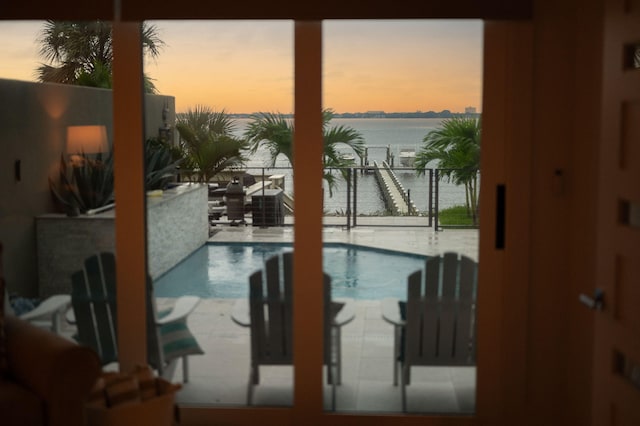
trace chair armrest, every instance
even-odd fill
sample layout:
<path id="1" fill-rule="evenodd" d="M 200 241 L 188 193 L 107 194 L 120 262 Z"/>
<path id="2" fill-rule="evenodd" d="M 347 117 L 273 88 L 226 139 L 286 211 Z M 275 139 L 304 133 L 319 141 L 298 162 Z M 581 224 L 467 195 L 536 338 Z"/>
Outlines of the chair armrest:
<path id="1" fill-rule="evenodd" d="M 201 299 L 196 296 L 182 296 L 177 299 L 170 313 L 163 317 L 156 320 L 156 325 L 163 325 L 174 322 L 184 320 L 196 307 L 199 303 Z"/>
<path id="2" fill-rule="evenodd" d="M 183 296 L 178 298 L 168 314 L 163 317 L 156 320 L 156 325 L 163 325 L 185 319 L 197 306 L 201 299 L 196 296 Z M 75 324 L 75 317 L 73 309 L 70 309 L 66 314 L 65 318 L 68 323 Z"/>
<path id="3" fill-rule="evenodd" d="M 337 298 L 332 301 L 332 304 L 336 302 L 342 304 L 341 309 L 337 313 L 332 322 L 334 326 L 340 327 L 345 325 L 351 322 L 355 317 L 355 303 L 353 299 L 347 298 Z"/>
<path id="4" fill-rule="evenodd" d="M 71 305 L 71 295 L 54 295 L 46 299 L 42 302 L 34 309 L 20 316 L 19 318 L 25 320 L 29 321 L 33 324 L 46 327 L 55 333 L 60 334 L 61 330 L 62 317 L 69 309 Z"/>
<path id="5" fill-rule="evenodd" d="M 32 321 L 30 320 L 49 319 L 54 315 L 66 311 L 71 305 L 71 295 L 53 295 L 43 301 L 34 309 L 20 316 L 20 319 Z"/>
<path id="6" fill-rule="evenodd" d="M 343 298 L 337 298 L 331 302 L 336 302 L 342 305 L 332 322 L 333 325 L 340 327 L 345 325 L 352 321 L 355 317 L 355 303 L 353 299 Z M 251 326 L 249 303 L 248 299 L 237 299 L 234 304 L 232 309 L 231 318 L 235 323 L 241 326 L 247 327 Z"/>
<path id="7" fill-rule="evenodd" d="M 381 300 L 381 310 L 383 319 L 388 322 L 396 326 L 402 326 L 406 323 L 401 317 L 400 308 L 398 304 L 399 300 L 394 298 L 389 298 Z"/>
<path id="8" fill-rule="evenodd" d="M 251 325 L 250 316 L 250 312 L 249 303 L 247 297 L 242 299 L 237 299 L 234 303 L 231 315 L 231 319 L 237 324 L 244 327 L 248 327 Z"/>
<path id="9" fill-rule="evenodd" d="M 49 426 L 76 425 L 83 425 L 83 406 L 101 371 L 100 359 L 92 349 L 79 345 L 72 341 L 12 316 L 7 316 L 5 324 L 9 370 L 12 378 L 30 389 L 43 399 Z"/>

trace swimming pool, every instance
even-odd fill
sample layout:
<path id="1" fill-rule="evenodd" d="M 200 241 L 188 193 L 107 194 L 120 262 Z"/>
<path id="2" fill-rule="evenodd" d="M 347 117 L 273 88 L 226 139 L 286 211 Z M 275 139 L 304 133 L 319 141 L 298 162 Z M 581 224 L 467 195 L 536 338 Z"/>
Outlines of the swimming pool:
<path id="1" fill-rule="evenodd" d="M 277 253 L 292 250 L 292 244 L 274 243 L 248 244 L 244 243 L 207 243 L 154 282 L 154 289 L 156 297 L 177 297 L 183 295 L 194 295 L 204 298 L 244 298 L 248 296 L 248 278 L 255 271 L 264 267 L 265 260 Z M 360 299 L 378 300 L 387 297 L 406 299 L 406 287 L 407 277 L 411 272 L 424 267 L 427 256 L 397 252 L 341 243 L 326 243 L 323 250 L 323 260 L 324 270 L 332 277 L 332 297 L 346 297 Z"/>

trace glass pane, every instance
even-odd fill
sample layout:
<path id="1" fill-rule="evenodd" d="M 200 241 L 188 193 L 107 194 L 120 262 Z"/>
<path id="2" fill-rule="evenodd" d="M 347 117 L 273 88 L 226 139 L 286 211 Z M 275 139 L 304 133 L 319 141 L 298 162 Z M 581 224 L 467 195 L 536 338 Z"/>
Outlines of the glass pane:
<path id="1" fill-rule="evenodd" d="M 338 411 L 467 414 L 475 412 L 475 274 L 478 251 L 477 197 L 482 77 L 482 22 L 474 21 L 341 21 L 324 22 L 324 108 L 333 113 L 325 134 L 333 134 L 335 150 L 326 154 L 335 170 L 325 184 L 326 225 L 339 225 L 324 232 L 325 267 L 332 278 L 332 300 L 344 303 L 343 317 L 334 322 L 334 349 L 342 372 L 336 398 Z M 447 251 L 468 257 L 470 277 L 453 277 L 453 296 L 447 300 L 446 285 L 435 282 L 435 295 L 408 300 L 408 278 L 412 273 L 426 269 L 429 276 L 436 267 L 426 263 Z M 403 409 L 402 365 L 412 365 Z M 325 406 L 328 410 L 330 393 L 325 393 Z M 458 263 L 447 257 L 446 265 Z M 448 355 L 439 354 L 446 346 Z M 465 281 L 470 285 L 465 294 Z"/>
<path id="2" fill-rule="evenodd" d="M 203 352 L 189 355 L 189 382 L 184 384 L 176 399 L 180 404 L 285 406 L 292 405 L 293 375 L 290 333 L 285 332 L 291 321 L 285 312 L 287 305 L 268 298 L 250 315 L 249 278 L 254 272 L 265 269 L 265 261 L 275 255 L 291 251 L 292 234 L 290 209 L 293 195 L 292 171 L 290 161 L 293 100 L 293 27 L 290 21 L 156 21 L 145 23 L 163 42 L 156 58 L 146 55 L 145 74 L 159 94 L 146 96 L 146 117 L 153 117 L 155 125 L 147 126 L 147 164 L 154 164 L 161 178 L 149 183 L 147 225 L 150 274 L 153 280 L 158 311 L 175 306 L 180 298 L 193 295 L 200 300 L 187 317 L 187 330 Z M 179 363 L 172 380 L 183 381 L 182 370 Z M 267 348 L 278 336 L 280 332 L 281 345 Z M 253 315 L 267 312 L 262 324 Z M 267 273 L 256 275 L 266 282 Z M 278 140 L 271 136 L 274 132 L 282 137 Z M 253 386 L 246 387 L 251 375 Z M 257 367 L 251 373 L 252 359 Z"/>
<path id="3" fill-rule="evenodd" d="M 86 259 L 97 252 L 113 252 L 115 247 L 114 226 L 112 92 L 104 89 L 110 87 L 110 23 L 51 22 L 53 21 L 1 22 L 0 61 L 4 64 L 0 73 L 0 91 L 3 101 L 0 107 L 0 122 L 6 131 L 3 135 L 3 153 L 0 163 L 1 170 L 11 170 L 11 180 L 4 179 L 0 204 L 0 238 L 5 248 L 5 271 L 14 310 L 37 324 L 97 349 L 105 365 L 111 366 L 116 357 L 112 347 L 102 346 L 103 350 L 90 341 L 91 321 L 107 320 L 106 311 L 93 317 L 77 313 L 75 282 L 85 283 Z M 77 46 L 87 46 L 99 39 L 103 39 L 102 57 L 83 55 Z"/>
<path id="4" fill-rule="evenodd" d="M 640 44 L 635 43 L 625 45 L 624 52 L 625 57 L 624 58 L 624 64 L 625 68 L 630 69 L 636 69 L 640 68 Z"/>

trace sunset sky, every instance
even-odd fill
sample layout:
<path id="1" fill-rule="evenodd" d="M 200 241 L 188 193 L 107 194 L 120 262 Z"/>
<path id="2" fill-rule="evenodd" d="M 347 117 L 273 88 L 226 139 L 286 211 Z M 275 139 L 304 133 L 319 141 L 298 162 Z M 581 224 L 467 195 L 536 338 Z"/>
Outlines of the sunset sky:
<path id="1" fill-rule="evenodd" d="M 482 87 L 482 21 L 324 21 L 323 72 L 324 106 L 339 113 L 381 110 L 388 112 L 439 111 L 446 109 L 459 113 L 469 106 L 481 111 Z M 159 36 L 166 44 L 156 61 L 146 61 L 145 71 L 154 81 L 161 94 L 175 96 L 177 112 L 201 104 L 232 113 L 249 113 L 258 111 L 293 112 L 293 21 L 155 21 Z M 35 81 L 35 70 L 41 61 L 36 40 L 43 23 L 35 22 L 0 22 L 0 78 Z"/>

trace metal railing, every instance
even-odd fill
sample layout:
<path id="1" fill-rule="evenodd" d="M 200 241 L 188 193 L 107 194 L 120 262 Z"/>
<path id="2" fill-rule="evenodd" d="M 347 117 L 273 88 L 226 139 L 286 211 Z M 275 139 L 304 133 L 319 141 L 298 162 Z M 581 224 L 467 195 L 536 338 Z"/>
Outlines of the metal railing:
<path id="1" fill-rule="evenodd" d="M 355 166 L 343 169 L 332 168 L 325 171 L 334 176 L 335 185 L 330 186 L 324 181 L 324 221 L 326 226 L 341 226 L 349 229 L 358 225 L 377 226 L 409 226 L 432 227 L 440 223 L 439 213 L 442 209 L 466 203 L 464 187 L 441 180 L 443 169 L 426 169 L 424 174 L 418 175 L 415 169 L 407 167 L 392 167 L 384 165 L 391 173 L 392 179 L 403 199 L 411 207 L 405 215 L 393 214 L 382 195 L 383 191 L 375 177 L 372 166 Z M 293 170 L 289 167 L 255 167 L 244 169 L 235 169 L 220 177 L 219 188 L 223 188 L 230 176 L 244 175 L 245 223 L 257 226 L 276 226 L 293 224 L 293 212 L 295 208 L 295 189 L 293 185 Z M 221 195 L 219 200 L 209 200 L 215 204 L 224 203 Z"/>

